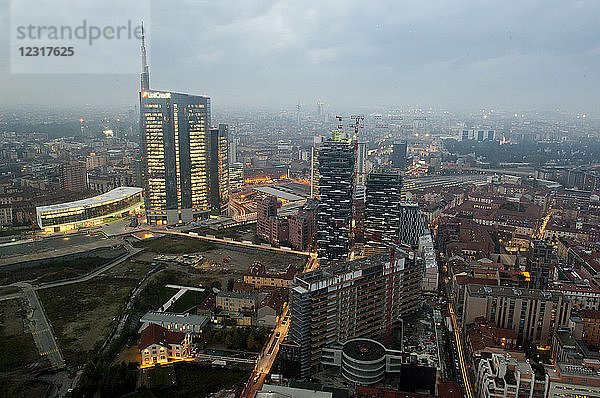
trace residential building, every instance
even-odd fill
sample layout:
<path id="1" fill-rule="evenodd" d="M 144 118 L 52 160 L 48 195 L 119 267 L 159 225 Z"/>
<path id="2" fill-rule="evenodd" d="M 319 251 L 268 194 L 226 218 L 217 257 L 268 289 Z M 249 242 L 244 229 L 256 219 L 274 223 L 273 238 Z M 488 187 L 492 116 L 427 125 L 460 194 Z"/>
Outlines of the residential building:
<path id="1" fill-rule="evenodd" d="M 319 258 L 333 262 L 345 260 L 350 249 L 350 236 L 353 213 L 353 196 L 355 180 L 355 156 L 353 147 L 350 140 L 341 138 L 337 140 L 331 139 L 324 142 L 318 151 L 319 177 L 319 193 L 320 201 L 317 219 L 317 250 Z"/>
<path id="2" fill-rule="evenodd" d="M 297 268 L 292 265 L 288 266 L 285 272 L 281 273 L 276 273 L 268 272 L 263 264 L 257 262 L 252 264 L 245 273 L 243 279 L 244 283 L 252 285 L 255 289 L 270 288 L 288 288 L 291 284 L 294 277 L 297 273 Z"/>
<path id="3" fill-rule="evenodd" d="M 390 159 L 392 167 L 399 170 L 399 171 L 404 172 L 406 168 L 407 162 L 407 141 L 402 141 L 400 142 L 394 142 L 391 155 L 390 154 Z"/>
<path id="4" fill-rule="evenodd" d="M 298 354 L 293 356 L 298 360 L 301 377 L 307 377 L 320 363 L 322 350 L 330 344 L 341 343 L 353 338 L 361 337 L 375 339 L 381 339 L 385 337 L 387 329 L 402 317 L 420 308 L 421 271 L 415 253 L 396 250 L 392 264 L 390 261 L 390 253 L 384 253 L 347 262 L 342 262 L 305 273 L 296 276 L 290 288 L 290 303 L 291 323 L 288 339 L 290 346 L 298 347 Z M 391 301 L 384 300 L 383 297 L 390 297 Z"/>
<path id="5" fill-rule="evenodd" d="M 254 312 L 257 306 L 257 302 L 259 298 L 257 294 L 251 293 L 243 293 L 222 291 L 216 294 L 216 307 L 221 310 L 233 313 L 248 312 Z"/>
<path id="6" fill-rule="evenodd" d="M 187 313 L 183 314 L 169 312 L 155 311 L 149 311 L 139 320 L 142 324 L 141 331 L 153 324 L 158 325 L 168 330 L 187 333 L 200 333 L 202 328 L 209 322 L 209 316 L 195 315 Z"/>
<path id="7" fill-rule="evenodd" d="M 598 360 L 585 360 L 580 364 L 574 364 L 555 362 L 553 367 L 547 368 L 547 391 L 546 398 L 561 398 L 565 397 L 576 398 L 582 397 L 589 398 L 600 397 L 600 366 Z"/>
<path id="8" fill-rule="evenodd" d="M 401 206 L 401 198 L 402 178 L 400 172 L 392 169 L 388 166 L 384 166 L 375 170 L 368 175 L 366 183 L 366 202 L 364 222 L 365 252 L 368 255 L 387 250 L 387 247 L 398 242 L 401 226 L 400 222 Z"/>
<path id="9" fill-rule="evenodd" d="M 318 202 L 310 198 L 296 214 L 288 217 L 289 231 L 289 244 L 295 249 L 301 251 L 308 251 L 312 245 L 314 235 L 316 231 L 316 219 Z"/>
<path id="10" fill-rule="evenodd" d="M 539 367 L 533 367 L 529 362 L 519 361 L 507 354 L 494 353 L 488 358 L 482 358 L 477 367 L 476 381 L 477 393 L 480 398 L 495 398 L 499 397 L 508 398 L 545 398 L 546 380 L 543 366 Z"/>
<path id="11" fill-rule="evenodd" d="M 145 367 L 157 364 L 164 364 L 176 360 L 180 360 L 190 357 L 190 351 L 191 338 L 189 333 L 170 331 L 156 324 L 152 324 L 141 331 L 141 337 L 139 347 L 141 354 L 141 365 Z"/>
<path id="12" fill-rule="evenodd" d="M 462 320 L 462 324 L 466 327 L 474 322 L 476 318 L 482 317 L 496 325 L 497 327 L 515 330 L 520 342 L 527 341 L 537 342 L 543 346 L 550 346 L 552 334 L 559 328 L 567 326 L 571 315 L 571 303 L 562 293 L 545 291 L 534 289 L 522 289 L 499 286 L 488 286 L 471 284 L 466 286 Z"/>
<path id="13" fill-rule="evenodd" d="M 419 243 L 419 239 L 423 234 L 426 227 L 424 218 L 419 207 L 418 203 L 404 202 L 400 204 L 399 225 L 399 242 L 408 245 L 416 247 Z"/>
<path id="14" fill-rule="evenodd" d="M 531 243 L 528 255 L 528 268 L 531 278 L 530 288 L 539 289 L 543 290 L 548 288 L 548 283 L 550 278 L 550 274 L 552 262 L 553 250 L 553 245 L 548 242 L 540 240 L 533 240 Z"/>
<path id="15" fill-rule="evenodd" d="M 87 190 L 87 183 L 86 164 L 83 162 L 73 161 L 68 163 L 61 165 L 60 172 L 60 183 L 61 189 L 69 191 L 79 192 Z"/>

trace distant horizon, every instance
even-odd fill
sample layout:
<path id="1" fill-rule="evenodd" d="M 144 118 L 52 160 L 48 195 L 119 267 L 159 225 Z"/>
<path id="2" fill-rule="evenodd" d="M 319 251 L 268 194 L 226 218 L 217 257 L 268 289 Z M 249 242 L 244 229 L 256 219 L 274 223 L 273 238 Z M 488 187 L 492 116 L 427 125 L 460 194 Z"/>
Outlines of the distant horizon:
<path id="1" fill-rule="evenodd" d="M 600 114 L 600 42 L 600 27 L 595 16 L 600 13 L 600 3 L 589 0 L 550 5 L 541 0 L 532 0 L 515 5 L 488 0 L 475 4 L 467 1 L 423 3 L 410 0 L 369 4 L 357 1 L 297 2 L 270 0 L 266 2 L 231 1 L 226 3 L 206 1 L 197 4 L 152 2 L 149 44 L 150 88 L 210 96 L 215 107 L 235 109 L 293 109 L 299 101 L 308 109 L 313 108 L 319 98 L 332 110 L 377 109 L 419 104 L 460 113 L 471 113 L 483 108 L 511 111 L 547 111 L 584 112 L 596 119 Z M 83 106 L 136 107 L 140 78 L 137 74 L 10 74 L 10 53 L 0 51 L 0 84 L 5 95 L 0 98 L 0 106 L 15 106 L 19 103 L 67 107 Z M 0 0 L 0 30 L 8 41 L 10 25 L 9 0 Z"/>

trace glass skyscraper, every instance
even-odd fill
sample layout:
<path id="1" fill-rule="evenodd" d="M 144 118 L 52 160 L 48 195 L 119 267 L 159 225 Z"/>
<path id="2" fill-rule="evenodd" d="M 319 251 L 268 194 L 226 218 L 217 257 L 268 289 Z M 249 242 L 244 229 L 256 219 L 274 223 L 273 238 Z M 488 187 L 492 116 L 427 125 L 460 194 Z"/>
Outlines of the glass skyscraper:
<path id="1" fill-rule="evenodd" d="M 209 217 L 210 211 L 209 189 L 210 185 L 209 179 L 210 113 L 210 101 L 208 97 L 153 90 L 145 90 L 140 92 L 141 129 L 144 183 L 146 212 L 148 223 L 155 224 L 176 224 Z"/>

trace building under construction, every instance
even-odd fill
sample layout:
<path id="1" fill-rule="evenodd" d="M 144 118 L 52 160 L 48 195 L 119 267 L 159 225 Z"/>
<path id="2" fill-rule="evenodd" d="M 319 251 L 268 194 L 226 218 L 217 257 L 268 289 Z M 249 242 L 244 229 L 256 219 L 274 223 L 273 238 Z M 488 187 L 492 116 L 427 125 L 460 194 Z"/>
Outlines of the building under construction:
<path id="1" fill-rule="evenodd" d="M 293 353 L 291 359 L 297 363 L 299 377 L 305 378 L 320 367 L 322 349 L 332 344 L 341 343 L 353 338 L 362 337 L 389 342 L 390 326 L 402 317 L 418 309 L 420 305 L 420 291 L 421 277 L 420 264 L 414 252 L 406 252 L 396 249 L 393 256 L 388 252 L 320 268 L 297 276 L 290 288 L 290 301 L 291 323 L 287 341 L 281 348 Z"/>

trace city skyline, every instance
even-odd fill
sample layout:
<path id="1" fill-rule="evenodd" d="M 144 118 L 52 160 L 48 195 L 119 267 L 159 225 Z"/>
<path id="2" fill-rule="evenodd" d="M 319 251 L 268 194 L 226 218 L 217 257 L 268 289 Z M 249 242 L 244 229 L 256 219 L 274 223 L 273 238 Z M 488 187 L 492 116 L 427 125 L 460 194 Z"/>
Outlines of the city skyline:
<path id="1" fill-rule="evenodd" d="M 593 18 L 599 6 L 587 1 L 552 7 L 536 0 L 517 6 L 484 2 L 472 6 L 466 3 L 419 4 L 407 2 L 371 6 L 357 3 L 295 3 L 273 1 L 267 4 L 243 3 L 237 7 L 208 3 L 195 7 L 188 5 L 178 7 L 152 2 L 152 42 L 148 42 L 150 68 L 153 75 L 153 88 L 210 95 L 217 107 L 262 106 L 273 109 L 302 102 L 304 109 L 317 110 L 317 99 L 334 109 L 392 105 L 425 104 L 455 110 L 490 108 L 583 111 L 598 114 L 596 87 L 600 84 L 598 43 L 593 38 L 599 29 Z M 54 92 L 52 103 L 68 105 L 83 104 L 129 106 L 135 102 L 139 76 L 131 74 L 111 75 L 22 75 L 9 73 L 9 55 L 4 51 L 0 57 L 0 82 L 8 93 L 18 94 L 18 102 L 44 105 L 50 102 L 38 92 Z M 9 26 L 8 7 L 3 7 L 0 16 L 2 26 Z M 14 104 L 15 100 L 9 94 L 0 105 Z"/>

